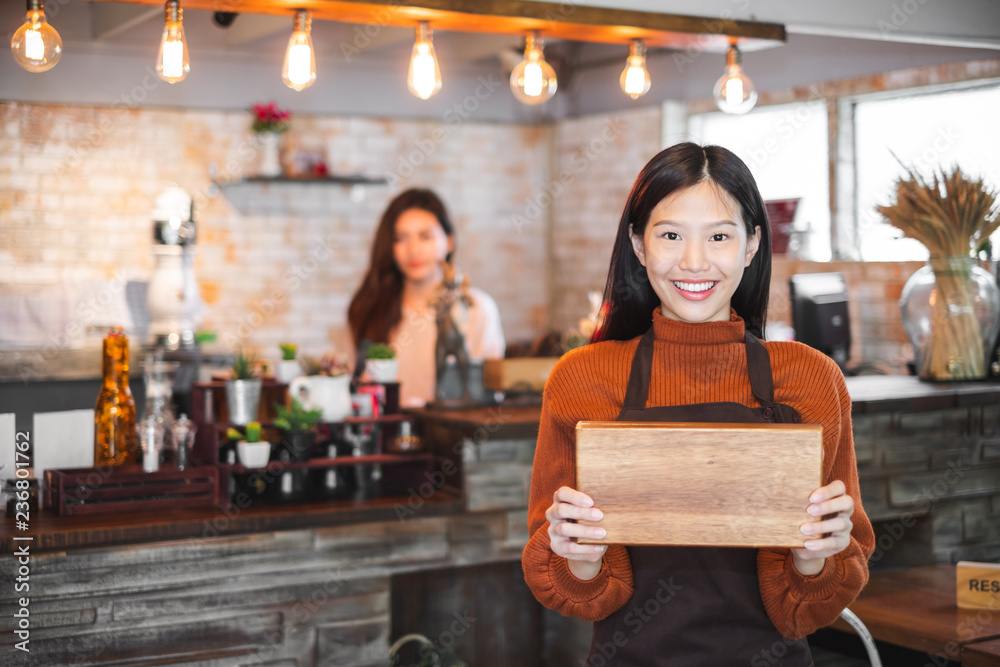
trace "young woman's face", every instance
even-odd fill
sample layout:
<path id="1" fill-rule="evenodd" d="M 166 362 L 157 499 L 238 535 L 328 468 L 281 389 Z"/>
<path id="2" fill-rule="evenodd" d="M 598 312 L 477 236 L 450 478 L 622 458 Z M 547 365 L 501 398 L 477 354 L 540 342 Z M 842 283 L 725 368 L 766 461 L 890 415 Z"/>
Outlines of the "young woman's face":
<path id="1" fill-rule="evenodd" d="M 729 320 L 730 301 L 759 246 L 760 228 L 756 227 L 754 236 L 748 238 L 738 205 L 729 194 L 711 182 L 703 181 L 696 185 L 676 192 L 663 200 L 652 210 L 643 238 L 632 237 L 633 248 L 639 260 L 646 269 L 651 285 L 661 302 L 661 312 L 665 317 L 678 321 L 692 323 Z"/>
<path id="2" fill-rule="evenodd" d="M 405 211 L 398 217 L 395 225 L 394 244 L 394 259 L 407 282 L 418 283 L 438 282 L 441 278 L 439 262 L 445 259 L 453 248 L 453 239 L 446 235 L 437 217 L 428 211 L 413 208 Z"/>

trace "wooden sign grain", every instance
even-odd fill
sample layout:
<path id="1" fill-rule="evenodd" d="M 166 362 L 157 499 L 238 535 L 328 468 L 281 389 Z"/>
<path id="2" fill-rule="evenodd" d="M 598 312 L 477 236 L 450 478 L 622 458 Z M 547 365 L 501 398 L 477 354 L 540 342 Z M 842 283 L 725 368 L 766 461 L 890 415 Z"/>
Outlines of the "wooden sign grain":
<path id="1" fill-rule="evenodd" d="M 723 424 L 640 422 L 578 422 L 576 429 L 576 488 L 591 496 L 604 515 L 600 522 L 579 522 L 602 526 L 608 533 L 604 539 L 579 539 L 581 543 L 647 545 L 698 545 L 762 547 L 801 547 L 807 537 L 800 532 L 800 524 L 818 519 L 806 513 L 810 494 L 822 485 L 822 426 L 798 424 Z"/>

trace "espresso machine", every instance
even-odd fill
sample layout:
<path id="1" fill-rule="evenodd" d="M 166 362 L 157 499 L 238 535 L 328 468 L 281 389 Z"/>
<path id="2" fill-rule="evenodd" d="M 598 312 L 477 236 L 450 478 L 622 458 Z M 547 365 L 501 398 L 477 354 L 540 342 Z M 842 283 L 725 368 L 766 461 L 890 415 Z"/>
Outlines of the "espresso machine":
<path id="1" fill-rule="evenodd" d="M 182 189 L 173 185 L 158 195 L 153 213 L 153 252 L 155 263 L 147 294 L 147 306 L 151 320 L 149 329 L 154 347 L 165 350 L 192 350 L 196 348 L 195 331 L 202 318 L 202 304 L 199 287 L 193 272 L 194 249 L 196 237 L 192 198 Z"/>
<path id="2" fill-rule="evenodd" d="M 196 234 L 192 198 L 181 188 L 172 185 L 157 196 L 153 216 L 153 244 L 154 270 L 148 285 L 146 300 L 150 320 L 147 356 L 158 362 L 174 362 L 176 375 L 172 379 L 172 402 L 177 414 L 190 414 L 190 392 L 192 383 L 197 380 L 202 359 L 195 332 L 203 317 L 203 305 L 193 268 Z"/>

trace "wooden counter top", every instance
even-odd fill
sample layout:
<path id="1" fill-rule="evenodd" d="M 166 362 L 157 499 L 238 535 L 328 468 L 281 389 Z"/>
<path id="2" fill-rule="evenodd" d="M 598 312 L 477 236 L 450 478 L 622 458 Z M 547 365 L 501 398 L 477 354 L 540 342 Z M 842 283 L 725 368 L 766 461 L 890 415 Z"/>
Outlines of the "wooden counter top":
<path id="1" fill-rule="evenodd" d="M 963 645 L 1000 637 L 1000 616 L 975 610 L 959 609 L 956 604 L 956 566 L 947 564 L 940 564 L 872 574 L 869 582 L 856 601 L 848 606 L 864 623 L 874 638 L 897 645 L 958 661 Z M 851 631 L 850 627 L 841 619 L 832 624 L 835 628 Z"/>
<path id="2" fill-rule="evenodd" d="M 1000 382 L 989 381 L 938 383 L 923 382 L 914 376 L 893 375 L 845 377 L 847 388 L 852 400 L 853 413 L 874 413 L 904 410 L 915 411 L 1000 403 Z"/>
<path id="3" fill-rule="evenodd" d="M 168 511 L 124 513 L 89 516 L 58 516 L 50 510 L 31 511 L 28 531 L 17 531 L 14 518 L 4 517 L 1 522 L 0 553 L 11 553 L 17 543 L 13 537 L 34 537 L 29 544 L 32 551 L 48 551 L 174 540 L 197 539 L 216 536 L 398 520 L 397 507 L 405 506 L 414 499 L 400 496 L 370 499 L 362 501 L 338 500 L 310 503 L 290 503 L 283 505 L 267 505 L 259 501 L 241 509 L 236 505 L 228 509 L 215 508 Z M 449 494 L 438 492 L 428 498 L 418 498 L 421 517 L 442 516 L 460 513 L 463 509 L 461 500 Z"/>
<path id="4" fill-rule="evenodd" d="M 419 418 L 425 427 L 432 426 L 448 430 L 454 438 L 462 436 L 479 440 L 486 436 L 491 438 L 504 439 L 532 438 L 537 437 L 541 411 L 540 399 L 537 403 L 527 404 L 504 404 L 461 410 L 440 410 L 424 409 L 406 410 Z"/>
<path id="5" fill-rule="evenodd" d="M 844 378 L 852 401 L 852 413 L 859 414 L 906 410 L 915 411 L 1000 403 L 1000 382 L 987 381 L 943 383 L 927 383 L 914 376 L 892 375 L 850 377 Z M 500 438 L 536 437 L 541 411 L 541 402 L 533 405 L 502 405 L 465 410 L 434 410 L 422 409 L 410 411 L 426 422 L 464 433 L 466 437 L 474 437 L 476 430 L 485 427 L 491 436 Z"/>

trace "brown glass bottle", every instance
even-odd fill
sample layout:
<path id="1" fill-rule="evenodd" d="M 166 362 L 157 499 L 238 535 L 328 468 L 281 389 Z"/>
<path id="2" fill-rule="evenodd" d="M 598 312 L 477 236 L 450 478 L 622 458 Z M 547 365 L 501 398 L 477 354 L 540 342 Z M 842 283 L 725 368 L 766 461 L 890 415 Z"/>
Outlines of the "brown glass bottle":
<path id="1" fill-rule="evenodd" d="M 140 458 L 139 446 L 136 429 L 136 414 L 135 403 L 128 384 L 129 355 L 127 338 L 120 329 L 113 329 L 103 340 L 103 379 L 102 386 L 95 408 L 95 467 L 139 464 Z"/>

